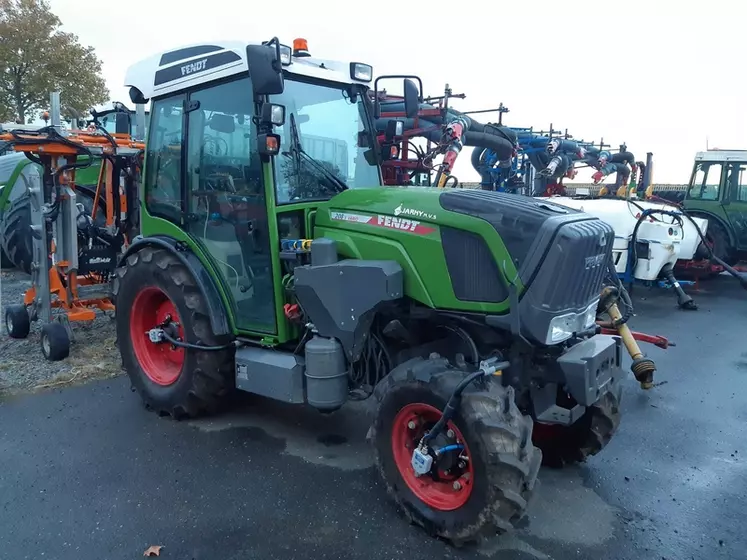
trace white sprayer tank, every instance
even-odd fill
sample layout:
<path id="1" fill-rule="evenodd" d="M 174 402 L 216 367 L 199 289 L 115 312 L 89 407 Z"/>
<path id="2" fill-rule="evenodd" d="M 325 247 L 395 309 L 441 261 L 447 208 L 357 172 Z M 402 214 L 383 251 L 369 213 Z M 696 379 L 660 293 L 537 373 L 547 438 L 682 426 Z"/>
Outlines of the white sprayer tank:
<path id="1" fill-rule="evenodd" d="M 633 204 L 621 199 L 577 199 L 566 197 L 552 197 L 553 202 L 582 211 L 596 217 L 609 224 L 615 232 L 615 238 L 613 246 L 613 257 L 617 271 L 620 275 L 626 272 L 629 246 L 641 210 Z M 648 242 L 648 254 L 639 254 L 633 275 L 638 280 L 655 280 L 660 277 L 662 269 L 667 265 L 674 265 L 680 256 L 681 245 L 683 240 L 683 231 L 680 226 L 655 220 L 651 217 L 642 222 L 636 233 L 637 242 Z"/>

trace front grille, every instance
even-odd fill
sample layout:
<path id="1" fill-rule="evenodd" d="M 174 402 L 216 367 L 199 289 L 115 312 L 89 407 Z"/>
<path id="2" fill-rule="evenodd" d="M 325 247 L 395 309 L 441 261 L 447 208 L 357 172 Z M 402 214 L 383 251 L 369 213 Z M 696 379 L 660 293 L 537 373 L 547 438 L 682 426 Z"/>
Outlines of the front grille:
<path id="1" fill-rule="evenodd" d="M 504 301 L 508 296 L 508 291 L 499 272 L 496 262 L 487 245 L 482 237 L 471 232 L 442 226 L 441 231 L 442 244 L 448 271 L 456 298 L 462 301 L 470 301 L 492 303 L 498 303 Z"/>
<path id="2" fill-rule="evenodd" d="M 615 234 L 609 225 L 599 220 L 585 220 L 565 224 L 560 227 L 547 250 L 545 258 L 531 282 L 529 289 L 537 295 L 542 294 L 543 305 L 547 310 L 580 309 L 585 307 L 595 298 L 599 296 L 606 273 Z M 604 236 L 604 244 L 599 243 Z"/>
<path id="3" fill-rule="evenodd" d="M 578 215 L 578 210 L 560 206 L 548 200 L 540 200 L 522 195 L 476 190 L 457 190 L 446 190 L 440 197 L 441 206 L 447 210 L 477 217 L 489 222 L 500 236 L 511 258 L 517 269 L 521 267 L 535 240 L 539 236 L 545 222 L 559 216 Z"/>

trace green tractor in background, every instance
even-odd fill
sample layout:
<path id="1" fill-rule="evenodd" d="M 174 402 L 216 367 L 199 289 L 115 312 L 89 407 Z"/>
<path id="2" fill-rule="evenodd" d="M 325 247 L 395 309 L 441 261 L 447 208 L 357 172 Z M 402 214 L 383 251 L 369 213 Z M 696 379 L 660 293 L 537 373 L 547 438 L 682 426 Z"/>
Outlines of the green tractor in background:
<path id="1" fill-rule="evenodd" d="M 601 451 L 619 426 L 623 373 L 620 339 L 599 334 L 595 322 L 604 280 L 611 267 L 612 229 L 600 220 L 546 200 L 478 190 L 382 187 L 381 154 L 373 118 L 378 101 L 369 65 L 312 58 L 303 39 L 285 47 L 276 38 L 264 43 L 222 42 L 189 46 L 156 55 L 129 68 L 125 83 L 135 104 L 152 103 L 141 191 L 140 232 L 121 259 L 113 281 L 118 343 L 125 369 L 147 408 L 183 419 L 218 410 L 223 398 L 234 388 L 332 413 L 351 399 L 376 398 L 377 406 L 369 434 L 379 471 L 391 497 L 407 517 L 433 534 L 458 544 L 507 530 L 524 516 L 545 451 L 575 462 Z M 405 78 L 404 115 L 411 118 L 422 101 L 422 88 Z M 552 442 L 533 442 L 534 426 L 552 427 Z"/>
<path id="2" fill-rule="evenodd" d="M 741 260 L 747 259 L 747 150 L 709 150 L 696 153 L 694 165 L 689 185 L 682 203 L 689 214 L 707 219 L 709 223 L 707 237 L 712 244 L 712 249 L 715 255 L 732 267 Z"/>
<path id="3" fill-rule="evenodd" d="M 43 168 L 29 159 L 23 154 L 9 148 L 0 154 L 0 249 L 2 253 L 2 268 L 16 268 L 30 274 L 30 268 L 33 257 L 30 223 L 30 197 L 28 191 L 29 180 L 32 174 L 39 175 Z M 110 134 L 127 132 L 136 137 L 135 112 L 128 109 L 118 102 L 99 111 L 93 110 L 89 126 L 98 126 Z M 89 167 L 76 171 L 77 190 L 82 206 L 82 212 L 91 215 L 96 185 L 100 174 L 101 162 L 96 158 Z M 2 132 L 12 131 L 33 133 L 41 127 L 30 125 L 17 125 L 10 124 L 0 126 Z M 100 226 L 105 217 L 105 208 L 96 219 Z M 80 156 L 80 162 L 87 160 L 87 156 Z"/>

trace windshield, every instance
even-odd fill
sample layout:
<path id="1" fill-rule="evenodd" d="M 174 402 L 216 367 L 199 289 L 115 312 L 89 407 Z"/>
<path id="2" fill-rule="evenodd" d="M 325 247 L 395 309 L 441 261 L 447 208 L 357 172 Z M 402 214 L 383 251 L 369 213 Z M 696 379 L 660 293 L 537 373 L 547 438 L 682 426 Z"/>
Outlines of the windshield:
<path id="1" fill-rule="evenodd" d="M 274 130 L 281 136 L 281 154 L 276 158 L 275 171 L 276 198 L 278 204 L 330 198 L 342 190 L 340 183 L 325 175 L 320 166 L 331 172 L 348 188 L 357 188 L 381 186 L 380 174 L 376 161 L 375 151 L 371 147 L 377 142 L 371 131 L 362 92 L 351 98 L 350 89 L 296 81 L 286 80 L 284 93 L 271 97 L 270 102 L 284 105 L 286 109 L 286 123 Z M 298 145 L 308 157 L 293 157 L 292 150 L 294 143 L 292 128 L 293 120 L 296 124 Z"/>
<path id="2" fill-rule="evenodd" d="M 697 164 L 690 188 L 688 190 L 688 198 L 693 199 L 718 201 L 723 167 L 721 163 L 702 162 Z"/>
<path id="3" fill-rule="evenodd" d="M 104 129 L 111 134 L 116 133 L 116 117 L 117 113 L 112 112 L 100 118 L 99 121 Z M 130 136 L 136 136 L 136 118 L 134 114 L 132 114 L 130 120 L 131 125 Z M 146 136 L 148 129 L 148 112 L 146 112 L 145 127 Z"/>

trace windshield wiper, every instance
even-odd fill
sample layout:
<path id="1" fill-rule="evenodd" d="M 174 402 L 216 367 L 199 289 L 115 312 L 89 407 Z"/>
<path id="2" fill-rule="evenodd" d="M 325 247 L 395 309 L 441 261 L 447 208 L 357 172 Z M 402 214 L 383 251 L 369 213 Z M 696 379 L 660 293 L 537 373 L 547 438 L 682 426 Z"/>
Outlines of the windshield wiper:
<path id="1" fill-rule="evenodd" d="M 303 156 L 308 163 L 336 186 L 338 193 L 348 189 L 348 185 L 335 174 L 303 150 L 300 142 L 300 138 L 294 114 L 290 113 L 290 120 L 291 146 L 290 152 L 295 161 L 298 172 L 300 175 L 300 156 Z"/>

